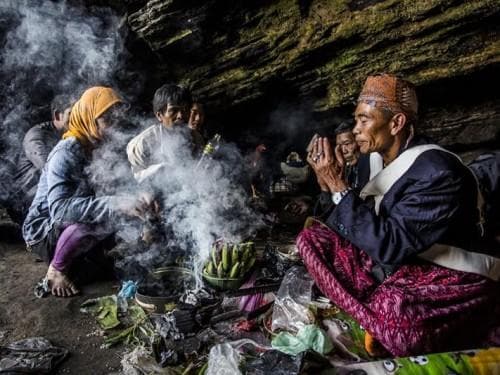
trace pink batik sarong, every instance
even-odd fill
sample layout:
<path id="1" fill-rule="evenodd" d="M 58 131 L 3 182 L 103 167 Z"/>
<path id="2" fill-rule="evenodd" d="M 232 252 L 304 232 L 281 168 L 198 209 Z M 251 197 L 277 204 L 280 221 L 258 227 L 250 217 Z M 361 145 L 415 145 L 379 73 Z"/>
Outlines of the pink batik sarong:
<path id="1" fill-rule="evenodd" d="M 488 329 L 498 323 L 498 300 L 499 284 L 479 275 L 452 270 L 431 264 L 411 264 L 402 266 L 380 284 L 373 278 L 370 272 L 374 263 L 364 251 L 360 250 L 328 228 L 318 225 L 302 231 L 297 238 L 297 247 L 308 271 L 312 276 L 320 290 L 335 304 L 349 314 L 393 355 L 402 356 L 432 352 L 473 347 L 487 335 Z"/>

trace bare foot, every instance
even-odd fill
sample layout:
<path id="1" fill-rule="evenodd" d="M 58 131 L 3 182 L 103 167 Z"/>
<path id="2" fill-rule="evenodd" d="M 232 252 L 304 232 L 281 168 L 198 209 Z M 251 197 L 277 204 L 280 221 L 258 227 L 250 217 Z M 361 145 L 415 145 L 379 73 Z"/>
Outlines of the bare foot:
<path id="1" fill-rule="evenodd" d="M 57 270 L 50 265 L 47 272 L 48 285 L 53 295 L 61 297 L 67 297 L 74 296 L 80 292 L 67 276 L 63 273 Z"/>

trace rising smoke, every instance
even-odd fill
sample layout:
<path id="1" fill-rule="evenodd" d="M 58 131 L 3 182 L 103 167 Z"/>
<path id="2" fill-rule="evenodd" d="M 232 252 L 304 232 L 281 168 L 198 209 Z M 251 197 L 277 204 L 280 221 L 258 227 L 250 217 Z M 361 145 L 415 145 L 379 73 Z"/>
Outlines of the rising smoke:
<path id="1" fill-rule="evenodd" d="M 15 159 L 25 131 L 36 123 L 48 120 L 50 115 L 48 110 L 52 97 L 58 94 L 69 94 L 77 97 L 86 88 L 97 84 L 116 86 L 127 53 L 124 47 L 124 30 L 120 25 L 120 18 L 109 8 L 88 8 L 72 5 L 65 1 L 3 0 L 0 4 L 0 41 L 2 45 L 2 52 L 0 60 L 0 97 L 3 103 L 0 108 L 1 134 L 4 156 L 11 160 Z"/>
<path id="2" fill-rule="evenodd" d="M 133 251 L 120 261 L 119 268 L 133 274 L 137 265 L 147 270 L 172 261 L 171 253 L 194 255 L 194 267 L 199 267 L 201 262 L 207 258 L 210 245 L 219 237 L 234 242 L 239 242 L 252 236 L 262 224 L 262 219 L 248 204 L 248 195 L 243 188 L 243 158 L 235 144 L 223 144 L 214 158 L 206 158 L 200 163 L 200 155 L 193 154 L 186 127 L 167 131 L 169 135 L 162 138 L 161 146 L 155 152 L 155 159 L 159 162 L 152 167 L 162 166 L 154 174 L 138 183 L 131 177 L 130 168 L 127 161 L 125 168 L 119 154 L 120 147 L 116 147 L 116 142 L 107 142 L 94 152 L 101 156 L 94 158 L 89 168 L 92 172 L 92 176 L 102 181 L 107 179 L 108 183 L 99 185 L 110 187 L 118 184 L 108 182 L 111 179 L 120 181 L 118 189 L 113 193 L 124 194 L 143 190 L 155 192 L 155 197 L 162 206 L 161 225 L 169 234 L 163 242 L 149 247 L 133 246 Z M 123 239 L 133 242 L 141 228 L 128 226 L 119 234 Z M 115 130 L 109 137 L 123 143 L 124 134 Z M 113 171 L 112 177 L 109 173 L 111 167 Z"/>
<path id="3" fill-rule="evenodd" d="M 77 97 L 89 86 L 104 85 L 116 88 L 130 100 L 141 91 L 144 79 L 138 76 L 131 80 L 123 64 L 128 54 L 124 46 L 125 32 L 120 17 L 109 8 L 90 8 L 73 5 L 67 2 L 16 0 L 2 0 L 0 7 L 0 41 L 3 45 L 0 67 L 1 88 L 0 97 L 3 101 L 0 111 L 2 126 L 0 135 L 3 142 L 2 157 L 13 162 L 20 149 L 24 132 L 35 123 L 34 119 L 47 120 L 40 116 L 54 94 L 69 93 Z M 243 161 L 237 148 L 232 145 L 225 145 L 216 162 L 208 161 L 197 169 L 198 159 L 191 155 L 183 139 L 172 137 L 163 149 L 165 164 L 161 181 L 156 187 L 160 189 L 164 209 L 163 224 L 173 230 L 176 245 L 205 257 L 212 241 L 221 236 L 237 241 L 251 234 L 262 221 L 247 205 L 246 195 L 240 184 L 241 169 Z M 137 193 L 141 188 L 132 177 L 125 152 L 126 141 L 152 123 L 142 116 L 133 115 L 131 111 L 127 122 L 137 125 L 133 127 L 115 129 L 104 144 L 94 152 L 93 162 L 86 170 L 99 195 Z M 133 257 L 148 260 L 156 257 L 156 253 L 146 251 Z M 166 243 L 161 251 L 168 251 L 170 244 Z"/>

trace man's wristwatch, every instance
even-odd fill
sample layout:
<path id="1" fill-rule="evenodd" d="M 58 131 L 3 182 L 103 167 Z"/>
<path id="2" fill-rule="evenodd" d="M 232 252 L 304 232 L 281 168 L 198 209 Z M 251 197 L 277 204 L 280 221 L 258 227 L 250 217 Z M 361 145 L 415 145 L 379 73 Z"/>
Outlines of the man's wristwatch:
<path id="1" fill-rule="evenodd" d="M 348 188 L 344 190 L 339 192 L 334 192 L 332 195 L 332 200 L 335 205 L 338 205 L 342 199 L 342 198 L 352 189 Z"/>

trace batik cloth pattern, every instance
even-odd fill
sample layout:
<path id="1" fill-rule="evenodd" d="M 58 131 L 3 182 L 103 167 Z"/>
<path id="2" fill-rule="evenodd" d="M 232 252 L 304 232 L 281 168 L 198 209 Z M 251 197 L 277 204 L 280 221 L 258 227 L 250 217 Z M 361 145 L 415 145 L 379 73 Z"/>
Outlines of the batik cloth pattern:
<path id="1" fill-rule="evenodd" d="M 426 355 L 422 355 L 368 362 L 335 366 L 335 375 L 359 374 L 382 375 L 433 375 L 452 374 L 469 375 L 500 374 L 500 348 L 482 349 L 468 350 L 460 352 L 439 353 Z"/>
<path id="2" fill-rule="evenodd" d="M 495 322 L 494 306 L 498 306 L 497 296 L 498 287 L 496 283 L 478 275 L 447 269 L 433 264 L 404 264 L 380 284 L 374 279 L 370 271 L 375 264 L 364 251 L 358 249 L 325 226 L 314 226 L 301 232 L 297 239 L 297 246 L 307 268 L 321 291 L 340 308 L 349 314 L 393 355 L 401 356 L 449 350 L 465 345 L 469 347 L 477 342 L 480 336 L 486 336 L 485 322 Z"/>

